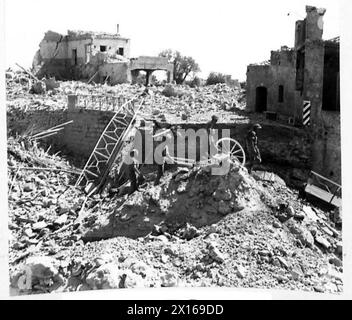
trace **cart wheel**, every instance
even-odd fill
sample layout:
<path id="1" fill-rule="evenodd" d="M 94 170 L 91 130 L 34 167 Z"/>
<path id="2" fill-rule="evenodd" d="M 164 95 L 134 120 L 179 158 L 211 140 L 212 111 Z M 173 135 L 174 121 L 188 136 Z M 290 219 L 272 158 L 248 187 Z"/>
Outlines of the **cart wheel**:
<path id="1" fill-rule="evenodd" d="M 230 154 L 230 156 L 231 160 L 244 166 L 245 162 L 245 153 L 242 147 L 239 143 L 239 142 L 231 138 L 221 138 L 223 139 L 219 139 L 216 143 L 216 147 L 218 151 L 223 153 L 226 154 Z"/>

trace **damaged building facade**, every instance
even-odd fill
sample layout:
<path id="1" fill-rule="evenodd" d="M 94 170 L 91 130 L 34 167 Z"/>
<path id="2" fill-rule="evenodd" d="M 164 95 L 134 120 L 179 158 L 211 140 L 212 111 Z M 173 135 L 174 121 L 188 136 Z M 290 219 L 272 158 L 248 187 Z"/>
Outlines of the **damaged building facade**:
<path id="1" fill-rule="evenodd" d="M 33 61 L 33 68 L 38 78 L 47 77 L 53 77 L 64 80 L 78 80 L 85 79 L 100 83 L 107 82 L 112 85 L 123 83 L 129 83 L 134 81 L 138 75 L 139 71 L 145 71 L 147 75 L 147 84 L 152 72 L 159 70 L 164 70 L 167 74 L 168 80 L 172 79 L 173 65 L 168 63 L 167 59 L 156 57 L 148 57 L 144 56 L 130 59 L 130 39 L 121 37 L 119 33 L 119 25 L 117 25 L 117 34 L 81 31 L 68 31 L 68 35 L 62 35 L 58 33 L 51 31 L 46 32 Z"/>
<path id="2" fill-rule="evenodd" d="M 283 47 L 278 51 L 271 51 L 270 62 L 249 65 L 247 69 L 247 110 L 252 112 L 265 113 L 272 119 L 276 119 L 306 130 L 310 133 L 312 142 L 312 170 L 319 173 L 336 182 L 341 183 L 341 158 L 340 125 L 339 46 L 339 37 L 326 41 L 322 40 L 323 32 L 323 17 L 326 11 L 325 9 L 307 6 L 305 19 L 296 22 L 295 31 L 295 43 L 294 48 Z"/>

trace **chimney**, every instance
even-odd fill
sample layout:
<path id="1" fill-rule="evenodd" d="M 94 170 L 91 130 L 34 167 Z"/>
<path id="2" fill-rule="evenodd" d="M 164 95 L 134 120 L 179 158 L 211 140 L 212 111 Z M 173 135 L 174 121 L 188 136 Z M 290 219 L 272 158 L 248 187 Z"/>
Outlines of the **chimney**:
<path id="1" fill-rule="evenodd" d="M 118 23 L 116 27 L 117 27 L 116 31 L 117 29 L 117 35 L 119 35 L 119 25 Z"/>

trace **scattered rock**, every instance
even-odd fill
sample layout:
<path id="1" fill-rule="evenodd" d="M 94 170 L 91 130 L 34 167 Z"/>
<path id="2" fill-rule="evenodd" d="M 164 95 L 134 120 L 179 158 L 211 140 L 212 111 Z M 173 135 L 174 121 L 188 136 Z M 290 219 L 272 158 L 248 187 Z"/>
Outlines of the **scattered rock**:
<path id="1" fill-rule="evenodd" d="M 169 242 L 168 238 L 164 235 L 160 235 L 155 237 L 156 239 L 161 241 L 165 243 Z"/>
<path id="2" fill-rule="evenodd" d="M 25 264 L 19 274 L 15 276 L 15 280 L 13 284 L 21 291 L 29 291 L 34 290 L 37 288 L 42 288 L 50 292 L 57 289 L 62 286 L 64 282 L 63 277 L 59 275 L 58 271 L 54 265 L 55 261 L 49 257 L 39 256 L 35 256 L 27 259 Z"/>
<path id="3" fill-rule="evenodd" d="M 36 231 L 40 231 L 48 226 L 48 224 L 46 222 L 42 221 L 35 223 L 32 225 L 32 230 Z"/>
<path id="4" fill-rule="evenodd" d="M 32 85 L 31 89 L 31 92 L 37 94 L 42 94 L 46 93 L 46 84 L 42 81 L 37 81 Z"/>
<path id="5" fill-rule="evenodd" d="M 225 261 L 225 257 L 220 251 L 214 243 L 210 243 L 208 246 L 209 254 L 210 257 L 217 262 L 222 263 Z"/>
<path id="6" fill-rule="evenodd" d="M 161 286 L 164 287 L 176 287 L 178 286 L 178 282 L 179 280 L 177 274 L 173 272 L 168 271 L 163 275 L 161 277 Z"/>
<path id="7" fill-rule="evenodd" d="M 295 212 L 294 208 L 290 205 L 288 206 L 286 211 L 289 217 L 293 217 L 295 216 Z"/>
<path id="8" fill-rule="evenodd" d="M 131 265 L 131 271 L 138 275 L 141 275 L 144 279 L 150 272 L 150 267 L 145 263 L 141 261 L 137 261 Z"/>
<path id="9" fill-rule="evenodd" d="M 274 221 L 273 223 L 273 227 L 277 228 L 281 228 L 282 226 L 278 221 Z"/>
<path id="10" fill-rule="evenodd" d="M 89 274 L 86 280 L 87 285 L 93 290 L 102 289 L 114 289 L 120 287 L 121 277 L 121 273 L 117 265 L 111 263 L 109 264 L 105 264 Z"/>
<path id="11" fill-rule="evenodd" d="M 246 268 L 240 265 L 238 266 L 237 266 L 236 270 L 236 274 L 239 278 L 243 279 L 246 275 L 246 271 L 247 272 Z"/>
<path id="12" fill-rule="evenodd" d="M 24 230 L 23 233 L 23 234 L 29 238 L 33 237 L 37 234 L 33 233 L 33 232 L 31 228 L 28 228 Z"/>
<path id="13" fill-rule="evenodd" d="M 334 233 L 327 227 L 323 227 L 322 230 L 323 231 L 328 235 L 331 237 L 335 236 L 334 235 Z"/>
<path id="14" fill-rule="evenodd" d="M 129 270 L 125 270 L 121 272 L 121 280 L 120 287 L 123 288 L 143 288 L 145 285 L 143 280 L 142 277 L 134 273 Z"/>
<path id="15" fill-rule="evenodd" d="M 278 260 L 283 267 L 288 268 L 289 266 L 287 262 L 284 258 L 280 257 L 276 257 L 277 260 L 278 258 Z"/>
<path id="16" fill-rule="evenodd" d="M 58 225 L 63 225 L 67 222 L 68 218 L 67 214 L 64 214 L 62 215 L 55 220 L 54 223 Z"/>
<path id="17" fill-rule="evenodd" d="M 331 245 L 329 241 L 328 240 L 321 236 L 316 236 L 315 239 L 316 242 L 320 245 L 326 249 L 329 249 Z"/>
<path id="18" fill-rule="evenodd" d="M 309 247 L 313 247 L 314 243 L 314 238 L 307 228 L 301 225 L 299 226 L 295 221 L 291 220 L 290 219 L 287 223 L 287 226 L 290 232 L 295 235 L 298 240 L 304 245 L 308 246 Z"/>
<path id="19" fill-rule="evenodd" d="M 25 185 L 24 183 L 23 190 L 25 192 L 32 192 L 34 189 L 34 185 L 31 183 L 26 183 Z"/>
<path id="20" fill-rule="evenodd" d="M 301 221 L 305 219 L 306 215 L 302 212 L 297 212 L 296 214 L 295 212 L 294 218 Z"/>
<path id="21" fill-rule="evenodd" d="M 299 273 L 299 272 L 295 270 L 291 270 L 291 273 L 292 279 L 296 281 L 300 279 L 301 275 L 301 273 Z"/>
<path id="22" fill-rule="evenodd" d="M 199 232 L 197 228 L 187 223 L 185 228 L 182 234 L 182 237 L 187 240 L 190 240 L 198 236 L 199 236 Z"/>
<path id="23" fill-rule="evenodd" d="M 336 266 L 337 267 L 342 267 L 343 265 L 342 261 L 336 257 L 331 258 L 329 259 L 329 263 L 330 263 Z"/>
<path id="24" fill-rule="evenodd" d="M 340 226 L 342 222 L 342 212 L 341 208 L 335 208 L 330 214 L 329 216 L 330 220 L 336 224 L 338 226 Z"/>
<path id="25" fill-rule="evenodd" d="M 307 219 L 312 221 L 315 222 L 319 219 L 316 214 L 311 207 L 305 206 L 303 206 L 303 211 L 306 216 Z"/>
<path id="26" fill-rule="evenodd" d="M 169 260 L 169 256 L 164 254 L 162 254 L 160 259 L 162 263 L 167 263 Z"/>
<path id="27" fill-rule="evenodd" d="M 326 292 L 325 291 L 324 287 L 320 286 L 314 286 L 314 290 L 317 292 L 322 293 Z"/>
<path id="28" fill-rule="evenodd" d="M 343 251 L 342 243 L 340 240 L 336 245 L 336 252 L 338 255 L 342 255 Z"/>

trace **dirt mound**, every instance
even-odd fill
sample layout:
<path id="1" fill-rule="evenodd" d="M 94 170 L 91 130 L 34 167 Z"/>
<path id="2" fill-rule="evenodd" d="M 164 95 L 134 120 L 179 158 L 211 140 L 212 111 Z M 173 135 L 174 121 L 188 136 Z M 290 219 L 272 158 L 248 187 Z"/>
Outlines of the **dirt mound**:
<path id="1" fill-rule="evenodd" d="M 127 236 L 133 238 L 144 236 L 152 232 L 155 225 L 162 225 L 172 234 L 187 223 L 199 227 L 216 223 L 225 215 L 245 209 L 248 210 L 257 209 L 263 206 L 261 199 L 262 188 L 258 186 L 257 181 L 250 176 L 245 168 L 233 166 L 227 175 L 222 176 L 212 175 L 209 167 L 186 171 L 182 169 L 166 175 L 160 185 L 154 186 L 151 182 L 141 190 L 136 192 L 131 196 L 120 206 L 110 202 L 107 212 L 112 211 L 108 216 L 98 208 L 90 212 L 83 222 L 82 232 L 84 241 L 94 241 L 119 236 Z"/>

